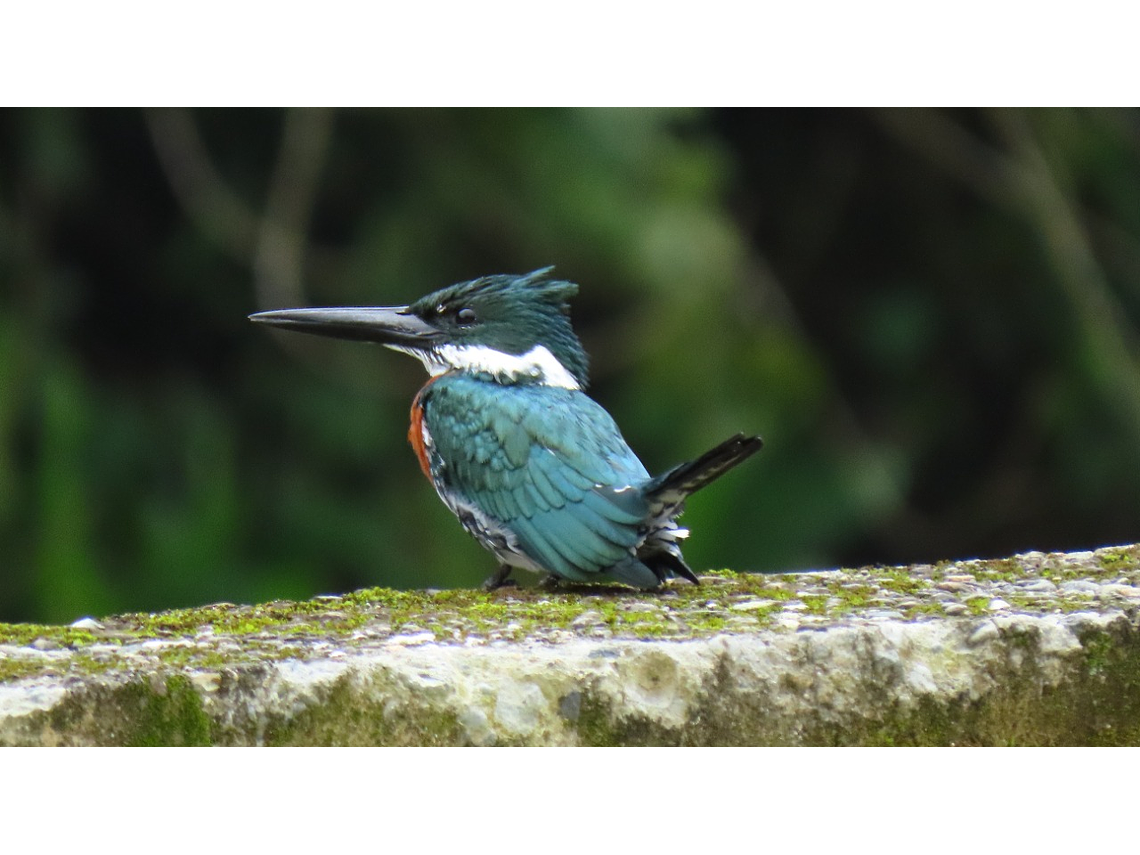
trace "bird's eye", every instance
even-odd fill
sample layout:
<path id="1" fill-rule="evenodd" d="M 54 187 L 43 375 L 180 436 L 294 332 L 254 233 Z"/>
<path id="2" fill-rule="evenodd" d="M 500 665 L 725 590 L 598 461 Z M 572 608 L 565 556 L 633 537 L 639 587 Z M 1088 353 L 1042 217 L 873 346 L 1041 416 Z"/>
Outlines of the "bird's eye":
<path id="1" fill-rule="evenodd" d="M 468 307 L 464 307 L 457 311 L 455 317 L 457 322 L 461 325 L 468 326 L 474 324 L 477 320 L 476 312 L 472 309 Z"/>

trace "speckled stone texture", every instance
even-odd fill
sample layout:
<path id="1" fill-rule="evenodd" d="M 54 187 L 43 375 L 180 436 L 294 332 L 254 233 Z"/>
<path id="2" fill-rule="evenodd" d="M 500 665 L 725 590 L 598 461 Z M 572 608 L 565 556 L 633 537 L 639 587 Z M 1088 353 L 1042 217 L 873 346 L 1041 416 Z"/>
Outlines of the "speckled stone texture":
<path id="1" fill-rule="evenodd" d="M 1140 744 L 1140 545 L 1069 554 L 1029 553 L 1005 559 L 766 576 L 712 572 L 699 588 L 679 583 L 661 595 L 586 586 L 541 590 L 395 592 L 379 589 L 303 602 L 244 607 L 222 604 L 202 609 L 81 621 L 70 627 L 0 626 L 0 745 L 142 744 L 549 745 Z"/>

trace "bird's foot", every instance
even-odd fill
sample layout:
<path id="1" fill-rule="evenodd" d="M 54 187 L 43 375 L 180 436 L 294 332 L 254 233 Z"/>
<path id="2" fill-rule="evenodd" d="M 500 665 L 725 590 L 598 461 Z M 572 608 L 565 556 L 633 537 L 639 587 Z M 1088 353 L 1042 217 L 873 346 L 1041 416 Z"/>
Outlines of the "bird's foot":
<path id="1" fill-rule="evenodd" d="M 563 587 L 561 578 L 553 574 L 548 574 L 539 581 L 537 587 L 538 587 L 546 591 L 554 591 L 559 590 Z"/>
<path id="2" fill-rule="evenodd" d="M 513 569 L 508 565 L 503 565 L 493 574 L 485 580 L 482 586 L 483 590 L 489 592 L 496 590 L 503 587 L 517 587 L 517 582 L 508 578 Z"/>

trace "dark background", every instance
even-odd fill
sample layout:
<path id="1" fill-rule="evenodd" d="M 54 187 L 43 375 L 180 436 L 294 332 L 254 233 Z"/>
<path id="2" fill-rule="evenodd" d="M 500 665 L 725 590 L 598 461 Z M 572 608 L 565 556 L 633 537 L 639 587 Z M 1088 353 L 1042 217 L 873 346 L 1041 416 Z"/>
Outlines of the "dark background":
<path id="1" fill-rule="evenodd" d="M 651 472 L 693 456 L 739 429 L 763 434 L 765 451 L 689 503 L 691 565 L 762 571 L 1081 548 L 1140 540 L 1140 115 L 1135 111 L 206 110 L 0 110 L 0 621 L 70 621 L 82 615 L 298 597 L 375 585 L 422 587 L 475 586 L 494 568 L 424 482 L 405 438 L 408 405 L 425 376 L 413 359 L 362 344 L 270 334 L 245 320 L 250 311 L 298 305 L 399 304 L 458 280 L 549 265 L 582 286 L 574 318 L 593 361 L 593 395 L 612 412 Z"/>

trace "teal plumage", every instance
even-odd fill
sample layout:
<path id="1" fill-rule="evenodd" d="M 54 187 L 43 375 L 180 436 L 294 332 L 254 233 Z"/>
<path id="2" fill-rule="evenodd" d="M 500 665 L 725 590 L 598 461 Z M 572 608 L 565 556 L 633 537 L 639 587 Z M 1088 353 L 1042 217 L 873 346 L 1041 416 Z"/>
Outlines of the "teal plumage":
<path id="1" fill-rule="evenodd" d="M 689 533 L 675 523 L 687 497 L 760 449 L 761 438 L 736 435 L 695 460 L 651 478 L 608 413 L 585 394 L 588 360 L 570 323 L 568 302 L 579 286 L 550 277 L 551 267 L 520 276 L 486 276 L 439 290 L 408 306 L 278 310 L 251 315 L 252 320 L 291 330 L 380 343 L 419 358 L 433 377 L 413 401 L 409 439 L 426 476 L 468 532 L 497 557 L 501 568 L 486 583 L 491 588 L 504 584 L 514 567 L 582 583 L 604 576 L 651 590 L 677 575 L 697 584 L 697 578 L 681 558 L 680 541 Z"/>
<path id="2" fill-rule="evenodd" d="M 571 580 L 586 581 L 631 556 L 650 507 L 637 488 L 650 480 L 648 472 L 629 448 L 609 413 L 580 391 L 540 385 L 502 385 L 460 373 L 450 373 L 431 383 L 421 397 L 425 426 L 431 438 L 429 456 L 432 479 L 446 502 L 476 507 L 516 535 L 521 551 L 550 572 Z"/>

